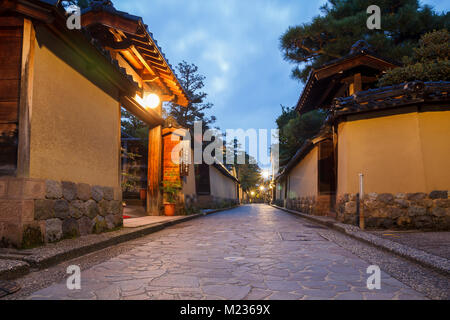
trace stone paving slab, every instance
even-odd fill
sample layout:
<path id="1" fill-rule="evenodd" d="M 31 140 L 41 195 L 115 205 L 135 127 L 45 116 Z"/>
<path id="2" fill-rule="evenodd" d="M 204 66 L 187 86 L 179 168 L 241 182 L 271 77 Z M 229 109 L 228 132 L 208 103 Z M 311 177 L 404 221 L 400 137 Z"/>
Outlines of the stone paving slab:
<path id="1" fill-rule="evenodd" d="M 163 217 L 149 217 L 151 221 L 150 224 L 138 220 L 135 227 L 123 228 L 119 230 L 100 234 L 94 234 L 72 239 L 68 239 L 55 243 L 32 249 L 20 250 L 0 248 L 0 258 L 8 261 L 15 260 L 19 260 L 21 265 L 26 265 L 28 268 L 0 268 L 0 277 L 17 278 L 27 273 L 30 267 L 40 269 L 99 250 L 147 235 L 162 230 L 167 227 L 193 219 L 218 212 L 229 209 L 219 209 L 187 216 Z"/>
<path id="2" fill-rule="evenodd" d="M 134 228 L 151 225 L 154 224 L 178 220 L 183 218 L 183 216 L 174 216 L 170 217 L 164 216 L 145 216 L 147 217 L 132 218 L 128 219 L 124 219 L 123 226 L 125 228 Z"/>
<path id="3" fill-rule="evenodd" d="M 366 269 L 370 264 L 339 245 L 320 236 L 322 230 L 311 228 L 302 220 L 265 205 L 250 205 L 199 219 L 193 223 L 167 228 L 144 238 L 135 246 L 128 251 L 83 270 L 81 274 L 81 290 L 69 291 L 65 284 L 65 280 L 57 282 L 30 295 L 27 299 L 165 299 L 266 299 L 270 300 L 284 299 L 427 299 L 424 295 L 397 280 L 385 272 L 381 272 L 381 290 L 368 290 Z M 285 241 L 278 234 L 296 232 L 311 236 L 311 241 Z"/>
<path id="4" fill-rule="evenodd" d="M 332 218 L 328 217 L 315 216 L 304 214 L 300 212 L 273 205 L 270 206 L 304 218 L 327 226 L 334 229 L 342 232 L 352 237 L 401 256 L 442 273 L 447 276 L 450 276 L 450 260 L 444 257 L 439 256 L 411 246 L 409 244 L 413 243 L 413 241 L 406 241 L 402 242 L 381 237 L 376 233 L 367 232 L 362 230 L 356 226 L 345 224 L 338 222 Z"/>

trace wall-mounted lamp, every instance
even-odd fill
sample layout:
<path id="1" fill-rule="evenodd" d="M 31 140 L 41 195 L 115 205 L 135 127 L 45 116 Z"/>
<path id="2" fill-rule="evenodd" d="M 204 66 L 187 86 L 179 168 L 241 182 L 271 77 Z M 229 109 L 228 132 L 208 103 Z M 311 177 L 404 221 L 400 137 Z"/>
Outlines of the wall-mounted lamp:
<path id="1" fill-rule="evenodd" d="M 135 100 L 146 109 L 154 109 L 159 106 L 160 102 L 161 101 L 159 96 L 157 94 L 151 93 L 149 94 L 145 94 L 143 99 L 138 95 L 135 96 Z"/>
<path id="2" fill-rule="evenodd" d="M 160 100 L 159 96 L 153 93 L 149 94 L 144 97 L 144 104 L 146 108 L 150 108 L 153 109 L 159 106 L 160 102 Z"/>

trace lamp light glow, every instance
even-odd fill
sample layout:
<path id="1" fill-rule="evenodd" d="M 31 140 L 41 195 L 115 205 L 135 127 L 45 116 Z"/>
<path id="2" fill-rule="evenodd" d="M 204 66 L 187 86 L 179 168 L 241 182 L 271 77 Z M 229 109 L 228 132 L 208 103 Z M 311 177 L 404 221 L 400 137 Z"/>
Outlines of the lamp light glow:
<path id="1" fill-rule="evenodd" d="M 149 93 L 151 94 L 146 95 L 143 100 L 144 104 L 145 107 L 148 108 L 154 109 L 155 108 L 160 104 L 160 100 L 159 96 L 153 93 Z"/>
<path id="2" fill-rule="evenodd" d="M 262 172 L 262 175 L 264 179 L 268 179 L 270 175 L 269 171 L 266 170 Z"/>
<path id="3" fill-rule="evenodd" d="M 260 186 L 260 190 L 263 191 L 265 191 L 265 187 L 264 186 Z"/>

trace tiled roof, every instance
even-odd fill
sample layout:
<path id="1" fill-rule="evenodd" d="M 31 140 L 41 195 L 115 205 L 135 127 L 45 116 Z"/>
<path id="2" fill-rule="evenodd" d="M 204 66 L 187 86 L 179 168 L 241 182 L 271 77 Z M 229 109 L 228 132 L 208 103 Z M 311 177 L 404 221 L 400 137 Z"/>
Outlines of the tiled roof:
<path id="1" fill-rule="evenodd" d="M 450 101 L 449 91 L 450 91 L 450 81 L 428 82 L 415 81 L 406 83 L 358 92 L 351 96 L 335 99 L 331 111 L 333 117 L 350 114 L 379 110 L 406 106 L 424 102 L 431 102 Z"/>

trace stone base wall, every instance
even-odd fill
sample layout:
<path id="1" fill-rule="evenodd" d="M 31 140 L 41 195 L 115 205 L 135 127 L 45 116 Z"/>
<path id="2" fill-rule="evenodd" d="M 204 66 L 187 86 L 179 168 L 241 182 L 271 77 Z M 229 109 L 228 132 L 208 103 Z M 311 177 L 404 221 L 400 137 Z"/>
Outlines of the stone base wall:
<path id="1" fill-rule="evenodd" d="M 287 209 L 298 211 L 303 213 L 308 214 L 320 216 L 325 216 L 329 214 L 331 207 L 330 208 L 331 200 L 331 195 L 319 195 L 317 196 L 312 196 L 289 199 L 286 200 L 286 205 Z"/>
<path id="2" fill-rule="evenodd" d="M 217 197 L 210 195 L 199 195 L 196 197 L 196 201 L 193 205 L 197 207 L 203 209 L 224 208 L 240 204 L 238 203 L 240 202 L 236 199 L 228 199 Z"/>
<path id="3" fill-rule="evenodd" d="M 0 246 L 29 247 L 45 243 L 58 241 L 65 238 L 71 238 L 94 233 L 101 233 L 123 225 L 121 194 L 121 190 L 110 187 L 92 186 L 88 184 L 47 180 L 11 178 L 0 178 Z"/>
<path id="4" fill-rule="evenodd" d="M 374 229 L 399 229 L 450 230 L 450 202 L 448 191 L 434 191 L 428 194 L 424 193 L 401 193 L 395 194 L 385 193 L 381 194 L 373 193 L 365 195 L 363 201 L 363 207 L 366 227 Z M 357 213 L 356 194 L 344 194 L 337 199 L 337 219 L 342 222 L 350 224 L 357 224 Z"/>

